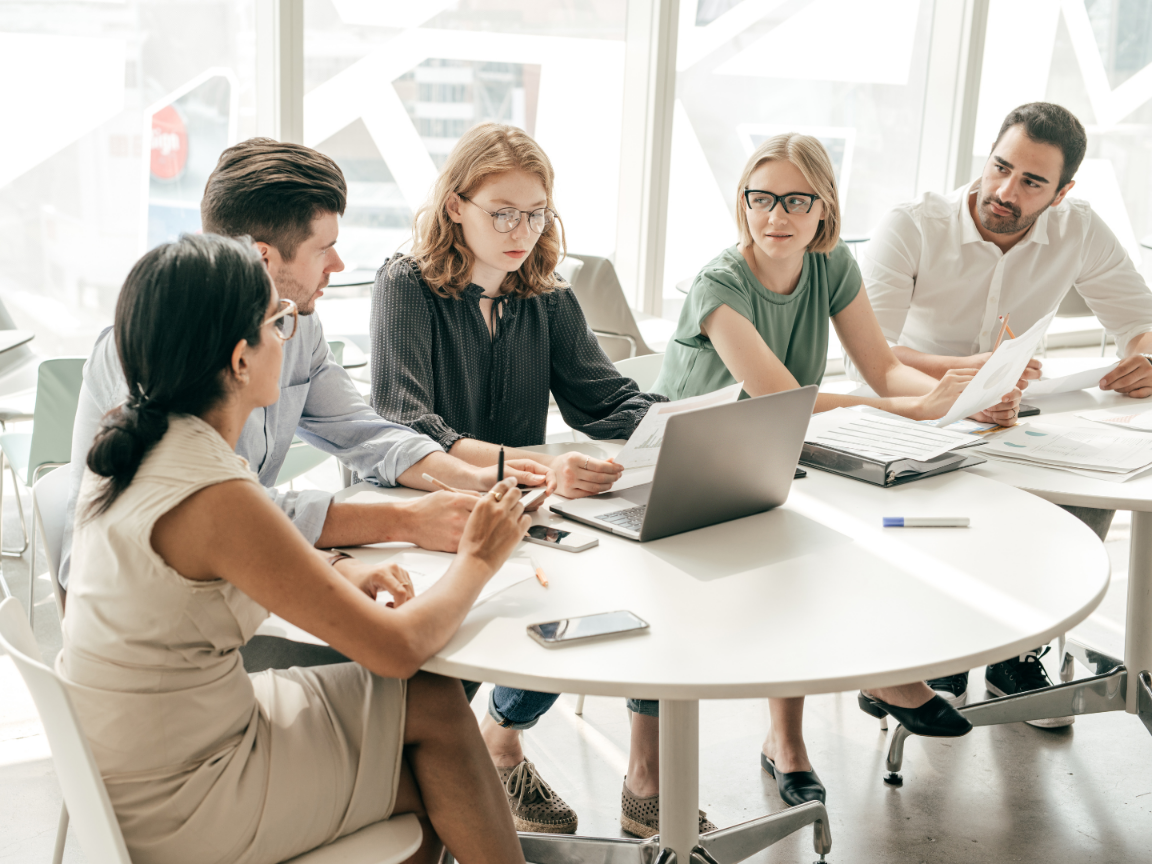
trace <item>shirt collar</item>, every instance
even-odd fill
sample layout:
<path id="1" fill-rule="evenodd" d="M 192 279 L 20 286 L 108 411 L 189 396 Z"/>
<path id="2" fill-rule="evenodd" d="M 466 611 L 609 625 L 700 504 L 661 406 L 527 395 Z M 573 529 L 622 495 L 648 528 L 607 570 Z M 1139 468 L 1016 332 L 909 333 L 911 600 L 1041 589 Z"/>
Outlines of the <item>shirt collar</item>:
<path id="1" fill-rule="evenodd" d="M 969 201 L 972 195 L 978 194 L 979 186 L 979 178 L 959 196 L 959 211 L 958 215 L 960 228 L 962 245 L 978 242 L 986 242 L 977 228 L 969 206 Z M 1035 243 L 1045 245 L 1049 244 L 1048 229 L 1048 224 L 1051 208 L 1047 208 L 1037 219 L 1030 230 L 1024 238 L 1016 244 L 1017 246 L 1027 243 Z"/>

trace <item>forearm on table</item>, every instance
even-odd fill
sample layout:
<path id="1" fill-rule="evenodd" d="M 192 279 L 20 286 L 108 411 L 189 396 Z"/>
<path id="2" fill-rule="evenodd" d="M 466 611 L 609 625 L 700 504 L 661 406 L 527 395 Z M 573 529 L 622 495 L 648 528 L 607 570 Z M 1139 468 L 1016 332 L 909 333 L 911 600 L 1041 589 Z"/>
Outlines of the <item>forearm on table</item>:
<path id="1" fill-rule="evenodd" d="M 905 346 L 893 346 L 892 351 L 898 360 L 906 366 L 924 373 L 935 379 L 940 379 L 949 371 L 953 369 L 965 368 L 966 358 L 930 354 L 919 352 Z"/>
<path id="2" fill-rule="evenodd" d="M 487 488 L 482 486 L 474 466 L 452 454 L 434 451 L 415 463 L 398 477 L 399 484 L 406 487 L 426 491 L 434 491 L 441 487 L 424 479 L 424 473 L 435 478 L 448 486 L 469 491 L 486 492 Z"/>
<path id="3" fill-rule="evenodd" d="M 500 445 L 469 438 L 459 438 L 452 446 L 449 452 L 452 456 L 477 467 L 485 467 L 497 464 Z M 504 447 L 505 461 L 512 459 L 529 459 L 550 467 L 553 457 L 548 455 L 517 448 Z"/>
<path id="4" fill-rule="evenodd" d="M 392 612 L 400 621 L 400 628 L 406 637 L 408 655 L 417 668 L 442 649 L 457 631 L 485 585 L 493 574 L 493 570 L 477 558 L 460 554 L 454 561 L 444 576 L 426 591 Z"/>
<path id="5" fill-rule="evenodd" d="M 904 416 L 909 414 L 914 397 L 899 396 L 891 397 L 868 397 L 820 392 L 817 397 L 813 413 L 820 413 L 840 407 L 866 406 Z"/>
<path id="6" fill-rule="evenodd" d="M 358 503 L 344 502 L 334 502 L 329 506 L 326 520 L 316 546 L 322 549 L 347 546 L 355 546 L 373 543 L 399 541 L 412 541 L 414 534 L 409 506 L 403 502 Z"/>

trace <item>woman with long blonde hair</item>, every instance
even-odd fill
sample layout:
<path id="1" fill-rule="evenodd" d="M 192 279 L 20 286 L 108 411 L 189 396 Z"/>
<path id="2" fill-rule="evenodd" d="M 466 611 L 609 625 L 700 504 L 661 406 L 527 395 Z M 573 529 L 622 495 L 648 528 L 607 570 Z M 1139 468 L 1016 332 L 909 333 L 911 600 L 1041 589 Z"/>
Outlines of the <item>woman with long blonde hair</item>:
<path id="1" fill-rule="evenodd" d="M 454 147 L 425 206 L 416 214 L 412 254 L 391 259 L 377 273 L 372 306 L 372 390 L 375 409 L 385 417 L 427 434 L 454 456 L 481 467 L 496 463 L 499 449 L 548 475 L 548 489 L 570 498 L 606 492 L 620 476 L 620 466 L 575 451 L 552 457 L 514 449 L 544 443 L 550 393 L 568 424 L 594 438 L 628 438 L 651 405 L 665 397 L 641 393 L 634 381 L 619 374 L 598 344 L 571 289 L 554 271 L 565 252 L 564 229 L 553 200 L 554 172 L 548 157 L 530 136 L 515 127 L 486 122 L 471 129 Z M 533 726 L 558 696 L 496 686 L 481 730 L 505 787 L 518 831 L 569 833 L 577 828 L 577 815 L 551 789 L 523 754 L 518 731 Z M 656 797 L 637 804 L 625 794 L 622 821 L 628 830 L 648 836 L 656 832 Z M 636 751 L 645 755 L 640 771 L 657 759 L 655 727 Z M 655 711 L 655 703 L 633 702 L 634 711 Z"/>
<path id="2" fill-rule="evenodd" d="M 744 394 L 754 397 L 821 382 L 825 371 L 830 319 L 846 352 L 879 398 L 819 393 L 816 412 L 842 406 L 869 405 L 916 420 L 942 417 L 977 370 L 951 370 L 939 381 L 899 362 L 886 341 L 867 298 L 855 260 L 839 237 L 840 209 L 834 173 L 828 154 L 817 138 L 793 133 L 768 138 L 748 159 L 735 196 L 738 244 L 723 251 L 700 271 L 691 287 L 654 390 L 671 398 L 686 398 L 742 381 Z M 761 767 L 775 778 L 781 798 L 790 805 L 825 799 L 826 792 L 808 757 L 802 731 L 803 697 L 770 700 L 771 727 L 761 752 Z M 949 737 L 966 734 L 972 726 L 923 682 L 860 693 L 860 708 L 880 718 L 889 712 L 915 734 Z M 1000 404 L 975 418 L 1011 424 L 1019 407 L 1020 390 L 1012 390 Z"/>

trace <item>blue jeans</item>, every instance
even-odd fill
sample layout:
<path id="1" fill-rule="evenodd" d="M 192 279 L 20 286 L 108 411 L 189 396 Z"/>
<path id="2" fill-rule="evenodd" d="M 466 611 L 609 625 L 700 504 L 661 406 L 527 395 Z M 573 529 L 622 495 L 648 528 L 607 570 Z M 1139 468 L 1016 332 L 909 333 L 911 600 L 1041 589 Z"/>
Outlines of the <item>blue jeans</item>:
<path id="1" fill-rule="evenodd" d="M 559 694 L 549 694 L 506 687 L 496 686 L 491 693 L 488 706 L 488 711 L 493 720 L 502 727 L 520 730 L 528 729 L 536 725 L 540 717 L 548 711 L 558 698 Z M 479 682 L 463 682 L 466 695 L 470 703 L 480 686 Z"/>
<path id="2" fill-rule="evenodd" d="M 627 706 L 629 710 L 636 714 L 659 717 L 659 702 L 656 700 L 645 700 L 627 699 Z"/>

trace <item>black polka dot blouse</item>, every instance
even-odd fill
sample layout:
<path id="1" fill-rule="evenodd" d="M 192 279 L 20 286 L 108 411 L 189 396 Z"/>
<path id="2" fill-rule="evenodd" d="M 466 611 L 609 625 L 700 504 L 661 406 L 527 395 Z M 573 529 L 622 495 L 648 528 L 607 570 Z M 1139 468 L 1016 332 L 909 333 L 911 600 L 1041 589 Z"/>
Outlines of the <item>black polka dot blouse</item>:
<path id="1" fill-rule="evenodd" d="M 568 425 L 594 438 L 628 438 L 652 403 L 667 400 L 662 395 L 641 393 L 632 379 L 621 376 L 601 349 L 572 291 L 565 286 L 531 299 L 504 297 L 495 302 L 495 334 L 490 334 L 479 305 L 483 290 L 472 283 L 459 298 L 444 298 L 431 292 L 411 259 L 401 259 L 377 271 L 371 306 L 372 361 L 371 372 L 373 406 L 382 417 L 408 426 L 434 439 L 447 451 L 461 436 L 514 447 L 544 444 L 550 390 Z"/>

